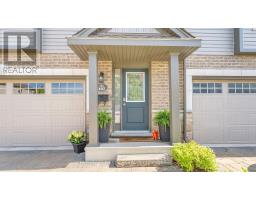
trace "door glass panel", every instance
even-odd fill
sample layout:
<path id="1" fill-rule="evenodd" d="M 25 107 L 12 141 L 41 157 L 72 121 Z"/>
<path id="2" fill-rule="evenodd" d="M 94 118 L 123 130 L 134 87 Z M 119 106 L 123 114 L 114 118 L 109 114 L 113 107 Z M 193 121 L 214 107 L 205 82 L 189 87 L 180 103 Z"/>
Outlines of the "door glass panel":
<path id="1" fill-rule="evenodd" d="M 145 100 L 145 73 L 143 72 L 127 72 L 126 75 L 126 101 L 129 102 L 144 102 Z"/>

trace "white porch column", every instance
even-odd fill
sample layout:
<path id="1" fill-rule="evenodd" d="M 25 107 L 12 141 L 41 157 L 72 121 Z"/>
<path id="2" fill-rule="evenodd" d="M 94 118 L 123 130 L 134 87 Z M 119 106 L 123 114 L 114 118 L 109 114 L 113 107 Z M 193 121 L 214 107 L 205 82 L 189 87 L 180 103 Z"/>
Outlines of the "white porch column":
<path id="1" fill-rule="evenodd" d="M 89 146 L 97 146 L 99 142 L 98 141 L 98 122 L 97 118 L 98 106 L 98 82 L 97 63 L 97 52 L 88 52 L 89 72 Z"/>
<path id="2" fill-rule="evenodd" d="M 177 53 L 171 53 L 169 59 L 169 81 L 170 109 L 170 113 L 171 139 L 171 143 L 176 143 L 181 141 L 181 129 L 180 125 L 179 98 L 179 54 Z"/>

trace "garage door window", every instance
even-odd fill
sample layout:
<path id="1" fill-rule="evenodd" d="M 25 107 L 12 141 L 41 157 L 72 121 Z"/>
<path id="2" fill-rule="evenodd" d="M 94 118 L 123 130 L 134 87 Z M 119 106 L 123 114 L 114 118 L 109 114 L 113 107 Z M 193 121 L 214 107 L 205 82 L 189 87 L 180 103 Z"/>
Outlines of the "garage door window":
<path id="1" fill-rule="evenodd" d="M 6 83 L 0 83 L 0 94 L 6 94 Z"/>
<path id="2" fill-rule="evenodd" d="M 193 83 L 193 93 L 204 93 L 206 94 L 211 93 L 222 93 L 222 83 Z"/>
<path id="3" fill-rule="evenodd" d="M 246 93 L 256 93 L 256 83 L 229 83 L 228 85 L 228 89 L 229 93 L 239 93 L 237 94 Z"/>
<path id="4" fill-rule="evenodd" d="M 68 82 L 70 83 L 53 83 L 51 84 L 52 88 L 52 94 L 83 94 L 83 84 L 81 83 L 72 83 Z"/>
<path id="5" fill-rule="evenodd" d="M 13 93 L 16 94 L 45 94 L 45 83 L 13 83 Z"/>

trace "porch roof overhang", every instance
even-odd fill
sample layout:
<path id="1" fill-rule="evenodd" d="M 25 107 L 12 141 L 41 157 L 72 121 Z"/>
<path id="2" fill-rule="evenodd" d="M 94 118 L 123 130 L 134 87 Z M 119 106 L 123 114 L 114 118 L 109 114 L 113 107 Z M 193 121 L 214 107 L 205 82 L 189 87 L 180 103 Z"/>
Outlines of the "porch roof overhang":
<path id="1" fill-rule="evenodd" d="M 189 55 L 201 46 L 201 39 L 196 38 L 192 37 L 180 38 L 142 38 L 102 37 L 83 37 L 79 35 L 75 35 L 72 37 L 68 38 L 68 44 L 73 51 L 83 60 L 88 60 L 88 51 L 97 51 L 98 55 L 98 60 L 111 60 L 116 63 L 124 64 L 133 63 L 143 63 L 153 61 L 168 61 L 170 53 L 178 53 L 181 59 L 183 59 Z"/>

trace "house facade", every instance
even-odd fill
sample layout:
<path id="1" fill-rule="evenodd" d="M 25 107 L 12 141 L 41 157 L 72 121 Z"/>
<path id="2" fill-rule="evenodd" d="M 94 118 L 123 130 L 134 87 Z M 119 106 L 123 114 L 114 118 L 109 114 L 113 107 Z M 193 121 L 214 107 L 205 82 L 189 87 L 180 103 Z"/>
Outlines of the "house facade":
<path id="1" fill-rule="evenodd" d="M 185 29 L 123 28 L 101 29 L 67 29 L 63 28 L 56 29 L 45 28 L 41 29 L 1 29 L 0 42 L 2 49 L 0 59 L 1 63 L 0 80 L 0 147 L 23 146 L 63 146 L 68 145 L 67 138 L 68 133 L 73 130 L 84 130 L 89 132 L 89 147 L 99 147 L 98 137 L 97 111 L 106 110 L 112 113 L 113 121 L 111 128 L 111 136 L 116 138 L 123 137 L 150 136 L 152 130 L 157 128 L 153 119 L 157 111 L 168 109 L 171 114 L 171 142 L 175 143 L 185 140 L 193 139 L 202 144 L 256 144 L 256 108 L 254 103 L 256 99 L 256 29 L 195 29 L 191 28 Z M 36 62 L 32 65 L 14 66 L 6 62 L 6 53 L 5 49 L 9 48 L 7 59 L 16 61 L 17 56 L 12 45 L 15 40 L 8 46 L 5 45 L 6 39 L 5 35 L 11 32 L 26 33 L 32 32 L 36 34 Z M 25 50 L 21 57 L 28 57 Z"/>

